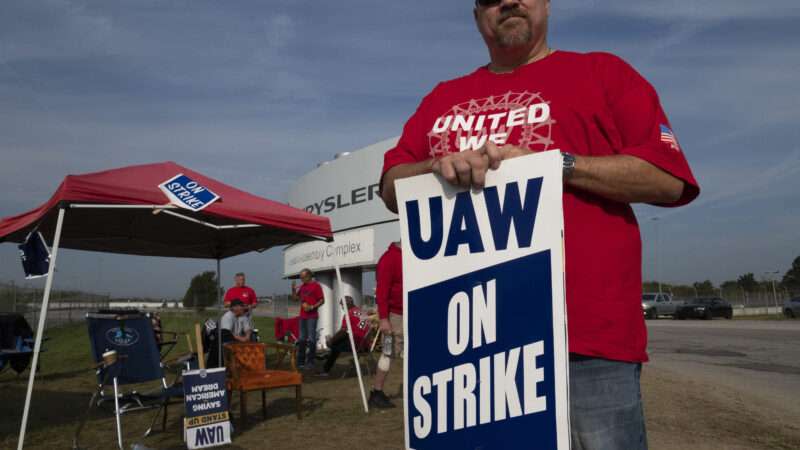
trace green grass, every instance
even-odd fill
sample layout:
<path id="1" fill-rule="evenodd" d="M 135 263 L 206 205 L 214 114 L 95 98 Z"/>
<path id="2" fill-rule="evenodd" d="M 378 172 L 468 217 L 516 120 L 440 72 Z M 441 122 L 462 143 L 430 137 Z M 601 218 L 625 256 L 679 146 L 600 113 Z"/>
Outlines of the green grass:
<path id="1" fill-rule="evenodd" d="M 236 422 L 232 448 L 261 448 L 290 449 L 302 448 L 331 449 L 349 447 L 354 430 L 384 430 L 384 433 L 359 433 L 365 448 L 403 448 L 402 408 L 364 414 L 357 382 L 352 374 L 344 378 L 339 377 L 353 361 L 343 355 L 334 370 L 334 377 L 324 380 L 311 375 L 304 375 L 303 396 L 303 420 L 299 422 L 295 415 L 294 390 L 280 389 L 268 391 L 268 417 L 265 421 L 261 415 L 259 394 L 250 393 L 248 405 L 248 424 L 243 428 L 238 425 L 239 395 L 234 395 L 231 404 Z M 44 345 L 46 352 L 42 353 L 34 391 L 25 448 L 71 448 L 74 431 L 87 406 L 94 388 L 95 380 L 85 323 L 71 325 L 47 330 L 46 335 L 50 338 Z M 28 371 L 19 376 L 11 370 L 0 374 L 0 418 L 0 449 L 15 448 L 24 402 Z M 151 448 L 166 449 L 185 448 L 182 438 L 181 405 L 172 405 L 166 432 L 159 431 L 147 438 L 142 437 L 152 418 L 152 411 L 137 412 L 123 417 L 123 429 L 127 447 L 136 442 Z M 106 411 L 95 411 L 81 434 L 82 447 L 101 449 L 114 448 L 116 440 L 113 415 Z M 214 316 L 213 312 L 162 315 L 162 329 L 194 334 L 194 325 Z M 386 390 L 398 405 L 402 404 L 401 391 L 402 371 L 401 366 L 389 376 Z M 272 318 L 256 317 L 255 322 L 263 341 L 272 341 L 274 326 Z M 188 353 L 186 338 L 181 336 L 170 357 Z M 371 377 L 365 375 L 365 385 L 368 390 Z M 158 385 L 151 385 L 142 391 L 155 389 Z"/>

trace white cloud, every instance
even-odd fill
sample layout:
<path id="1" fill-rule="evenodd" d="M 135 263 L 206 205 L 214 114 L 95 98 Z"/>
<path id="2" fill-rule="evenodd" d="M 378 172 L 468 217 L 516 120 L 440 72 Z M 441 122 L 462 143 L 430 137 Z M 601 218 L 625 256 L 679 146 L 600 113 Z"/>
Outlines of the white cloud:
<path id="1" fill-rule="evenodd" d="M 768 2 L 761 2 L 750 0 L 709 0 L 697 1 L 675 0 L 553 0 L 554 13 L 564 13 L 571 17 L 599 12 L 621 16 L 645 19 L 669 21 L 694 20 L 714 20 L 751 19 L 800 17 L 800 7 L 795 0 L 772 0 Z"/>

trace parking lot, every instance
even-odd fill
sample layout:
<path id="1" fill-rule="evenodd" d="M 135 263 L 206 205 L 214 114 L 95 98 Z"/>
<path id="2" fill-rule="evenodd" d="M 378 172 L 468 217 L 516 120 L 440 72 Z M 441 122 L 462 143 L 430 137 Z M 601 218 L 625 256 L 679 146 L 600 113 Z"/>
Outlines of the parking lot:
<path id="1" fill-rule="evenodd" d="M 688 448 L 796 448 L 800 443 L 800 320 L 791 321 L 727 320 L 700 321 L 649 320 L 648 325 L 650 362 L 644 370 L 649 375 L 645 392 L 647 411 L 651 432 L 651 448 L 673 449 Z"/>

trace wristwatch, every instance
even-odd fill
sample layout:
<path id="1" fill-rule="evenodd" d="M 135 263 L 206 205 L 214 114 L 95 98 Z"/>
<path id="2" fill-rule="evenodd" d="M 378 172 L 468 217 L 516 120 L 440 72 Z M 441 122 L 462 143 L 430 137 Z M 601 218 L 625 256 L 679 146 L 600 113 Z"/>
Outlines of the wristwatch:
<path id="1" fill-rule="evenodd" d="M 563 159 L 563 178 L 568 179 L 573 173 L 575 168 L 576 160 L 575 156 L 567 152 L 561 152 Z"/>

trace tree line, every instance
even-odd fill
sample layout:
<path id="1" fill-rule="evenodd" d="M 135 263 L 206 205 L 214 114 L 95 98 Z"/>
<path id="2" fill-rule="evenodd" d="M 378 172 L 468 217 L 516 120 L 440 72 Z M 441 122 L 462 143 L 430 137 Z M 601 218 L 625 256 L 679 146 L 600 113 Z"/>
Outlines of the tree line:
<path id="1" fill-rule="evenodd" d="M 718 286 L 709 280 L 700 281 L 689 284 L 674 284 L 660 283 L 660 290 L 669 292 L 678 297 L 687 297 L 720 295 L 720 291 L 727 292 L 735 290 L 747 293 L 773 290 L 772 281 L 756 279 L 755 273 L 746 273 L 733 280 L 724 281 Z M 217 275 L 215 271 L 206 271 L 194 276 L 191 280 L 183 299 L 183 307 L 194 308 L 201 308 L 215 306 L 221 293 L 217 293 Z M 787 291 L 792 295 L 800 295 L 800 256 L 798 256 L 780 280 L 776 282 L 775 288 L 783 291 Z M 643 292 L 659 292 L 659 281 L 644 281 L 643 286 Z"/>
<path id="2" fill-rule="evenodd" d="M 794 296 L 800 295 L 800 256 L 798 256 L 780 280 L 776 280 L 774 287 L 772 280 L 758 280 L 753 272 L 740 275 L 737 279 L 724 281 L 717 286 L 709 280 L 700 281 L 689 284 L 669 284 L 656 281 L 644 281 L 643 286 L 643 292 L 658 292 L 660 283 L 660 290 L 669 292 L 678 297 L 712 296 L 721 294 L 720 292 L 740 291 L 747 294 L 762 291 L 772 292 L 773 287 L 781 292 L 785 291 Z"/>

